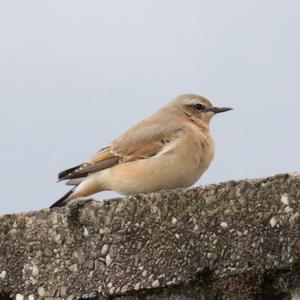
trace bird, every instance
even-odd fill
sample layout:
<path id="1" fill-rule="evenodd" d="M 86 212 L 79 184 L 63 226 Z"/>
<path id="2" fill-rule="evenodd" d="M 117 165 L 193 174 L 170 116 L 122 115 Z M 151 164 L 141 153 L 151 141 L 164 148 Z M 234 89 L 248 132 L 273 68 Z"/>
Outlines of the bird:
<path id="1" fill-rule="evenodd" d="M 73 186 L 71 190 L 53 204 L 49 208 L 64 206 L 72 200 L 89 196 L 102 191 L 114 191 L 124 195 L 135 195 L 141 193 L 147 193 L 189 187 L 195 183 L 208 168 L 214 156 L 214 142 L 210 132 L 209 125 L 214 115 L 233 109 L 229 107 L 216 107 L 206 98 L 196 94 L 183 94 L 175 98 L 162 107 L 155 113 L 139 122 L 105 147 L 101 149 L 86 162 L 63 171 L 58 174 L 58 181 L 67 181 L 66 184 Z"/>

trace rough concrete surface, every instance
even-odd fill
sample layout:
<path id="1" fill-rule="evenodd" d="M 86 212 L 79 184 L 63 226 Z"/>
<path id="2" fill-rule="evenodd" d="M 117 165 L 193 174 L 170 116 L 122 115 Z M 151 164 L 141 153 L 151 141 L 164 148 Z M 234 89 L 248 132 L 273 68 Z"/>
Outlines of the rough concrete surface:
<path id="1" fill-rule="evenodd" d="M 287 299 L 297 299 L 297 293 L 300 289 L 300 174 L 285 174 L 263 179 L 234 181 L 204 187 L 162 192 L 100 202 L 90 200 L 76 202 L 66 207 L 51 210 L 47 209 L 35 212 L 8 215 L 0 217 L 0 299 L 7 299 L 13 297 L 18 300 L 27 299 L 121 299 L 125 300 L 146 299 Z"/>

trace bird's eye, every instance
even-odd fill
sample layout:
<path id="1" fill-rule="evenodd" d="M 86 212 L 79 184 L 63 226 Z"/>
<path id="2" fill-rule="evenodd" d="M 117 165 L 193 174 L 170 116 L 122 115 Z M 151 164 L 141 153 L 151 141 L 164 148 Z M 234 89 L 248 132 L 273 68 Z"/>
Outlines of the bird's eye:
<path id="1" fill-rule="evenodd" d="M 201 104 L 197 103 L 198 104 L 194 104 L 191 106 L 199 111 L 205 111 L 205 106 Z"/>

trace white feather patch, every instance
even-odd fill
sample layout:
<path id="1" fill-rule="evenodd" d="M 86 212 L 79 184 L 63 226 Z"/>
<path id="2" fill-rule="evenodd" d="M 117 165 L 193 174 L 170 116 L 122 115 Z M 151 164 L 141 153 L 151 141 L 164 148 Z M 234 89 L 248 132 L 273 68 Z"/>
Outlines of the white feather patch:
<path id="1" fill-rule="evenodd" d="M 74 185 L 78 185 L 86 178 L 76 178 L 74 179 L 69 180 L 64 184 L 68 185 L 72 185 L 70 186 Z"/>

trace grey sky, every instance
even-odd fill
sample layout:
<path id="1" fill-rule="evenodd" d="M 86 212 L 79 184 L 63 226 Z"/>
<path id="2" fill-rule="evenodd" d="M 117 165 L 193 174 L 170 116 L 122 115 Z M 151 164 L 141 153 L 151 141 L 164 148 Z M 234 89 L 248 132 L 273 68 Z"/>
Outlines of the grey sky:
<path id="1" fill-rule="evenodd" d="M 0 1 L 0 101 L 1 105 L 0 134 L 1 193 L 0 214 L 11 212 L 34 210 L 47 207 L 69 189 L 65 185 L 56 183 L 57 172 L 82 162 L 137 121 L 153 112 L 176 95 L 187 92 L 195 92 L 207 97 L 217 105 L 234 107 L 235 111 L 217 116 L 212 123 L 212 130 L 216 143 L 216 156 L 210 168 L 199 182 L 203 184 L 248 177 L 260 177 L 288 171 L 299 171 L 300 163 L 299 113 L 300 107 L 300 1 L 254 0 L 250 1 L 188 0 L 139 1 L 135 0 L 119 1 L 28 1 Z M 104 193 L 97 195 L 98 199 L 113 195 Z"/>

